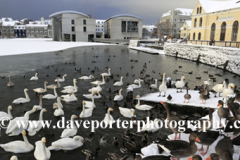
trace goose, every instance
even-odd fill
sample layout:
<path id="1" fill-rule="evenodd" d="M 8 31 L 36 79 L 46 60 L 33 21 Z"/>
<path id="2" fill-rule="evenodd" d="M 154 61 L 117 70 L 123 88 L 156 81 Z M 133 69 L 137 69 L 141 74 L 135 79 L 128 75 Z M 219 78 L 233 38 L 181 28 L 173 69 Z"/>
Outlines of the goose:
<path id="1" fill-rule="evenodd" d="M 5 117 L 6 118 L 12 119 L 13 118 L 11 113 L 12 107 L 10 104 L 8 107 L 8 113 L 1 111 L 0 112 L 0 120 Z"/>
<path id="2" fill-rule="evenodd" d="M 94 76 L 90 75 L 88 76 L 83 76 L 78 79 L 82 79 L 85 80 L 94 79 Z"/>
<path id="3" fill-rule="evenodd" d="M 59 77 L 57 77 L 57 85 L 55 84 L 49 85 L 48 84 L 47 89 L 54 89 L 54 87 L 59 88 L 61 88 L 61 86 L 59 82 Z"/>
<path id="4" fill-rule="evenodd" d="M 156 87 L 157 89 L 157 79 L 155 79 L 155 84 L 151 84 L 150 87 L 151 88 L 155 89 Z"/>
<path id="5" fill-rule="evenodd" d="M 135 97 L 138 98 L 138 102 L 135 106 L 136 109 L 141 110 L 151 110 L 153 107 L 149 105 L 145 105 L 144 103 L 144 105 L 140 105 L 140 96 L 138 95 Z"/>
<path id="6" fill-rule="evenodd" d="M 33 89 L 33 91 L 39 93 L 43 93 L 47 91 L 46 84 L 49 82 L 45 81 L 44 84 L 44 89 L 42 88 L 37 88 Z"/>
<path id="7" fill-rule="evenodd" d="M 141 130 L 141 132 L 147 131 L 150 132 L 155 132 L 159 130 L 161 128 L 157 127 L 160 125 L 156 124 L 160 121 L 158 118 L 155 118 L 154 121 L 150 120 L 152 121 L 148 121 L 148 123 L 144 124 Z"/>
<path id="8" fill-rule="evenodd" d="M 78 101 L 78 99 L 73 92 L 70 92 L 69 96 L 67 95 L 68 96 L 63 96 L 63 99 L 62 100 L 66 102 L 69 102 Z"/>
<path id="9" fill-rule="evenodd" d="M 105 77 L 104 79 L 105 75 L 103 73 L 102 78 L 103 81 L 98 81 L 98 80 L 90 83 L 92 84 L 99 85 L 97 84 L 101 85 L 104 85 L 105 83 Z"/>
<path id="10" fill-rule="evenodd" d="M 55 151 L 62 150 L 66 151 L 69 150 L 73 150 L 80 147 L 84 144 L 84 138 L 80 136 L 75 136 L 72 138 L 63 138 L 58 140 L 54 142 L 52 142 L 51 146 L 48 147 L 49 150 L 57 150 Z"/>
<path id="11" fill-rule="evenodd" d="M 134 109 L 130 109 L 121 107 L 119 107 L 119 112 L 120 110 L 121 115 L 125 116 L 123 117 L 132 118 L 134 116 L 135 112 L 135 110 Z"/>
<path id="12" fill-rule="evenodd" d="M 95 108 L 96 106 L 94 102 L 94 98 L 95 100 L 94 95 L 92 92 L 92 101 L 85 101 L 85 107 L 91 108 Z"/>
<path id="13" fill-rule="evenodd" d="M 136 89 L 141 87 L 141 84 L 142 80 L 141 79 L 138 83 L 138 85 L 134 84 L 129 85 L 128 88 Z"/>
<path id="14" fill-rule="evenodd" d="M 39 105 L 34 105 L 33 107 L 37 109 L 38 110 L 42 110 L 42 97 L 44 96 L 40 95 L 39 98 Z"/>
<path id="15" fill-rule="evenodd" d="M 63 106 L 61 102 L 61 97 L 58 97 L 57 100 L 57 102 L 53 104 L 53 108 L 57 108 L 59 105 L 61 109 L 62 107 L 63 109 Z"/>
<path id="16" fill-rule="evenodd" d="M 103 91 L 102 90 L 102 89 L 99 84 L 99 82 L 97 87 L 94 87 L 88 90 L 90 92 L 95 94 L 95 93 Z"/>
<path id="17" fill-rule="evenodd" d="M 134 83 L 138 84 L 141 80 L 142 81 L 140 78 L 139 79 L 135 79 L 134 82 Z"/>
<path id="18" fill-rule="evenodd" d="M 11 75 L 8 75 L 9 79 L 9 83 L 6 85 L 9 87 L 13 87 L 14 85 L 15 84 L 11 81 L 10 76 Z"/>
<path id="19" fill-rule="evenodd" d="M 220 93 L 222 93 L 224 89 L 224 86 L 227 86 L 225 81 L 224 80 L 223 84 L 218 84 L 212 87 L 212 88 L 215 92 L 219 93 L 219 97 L 220 97 Z M 216 98 L 216 93 L 215 96 Z"/>
<path id="20" fill-rule="evenodd" d="M 119 79 L 121 80 L 116 82 L 112 85 L 115 86 L 122 86 L 123 85 L 122 78 L 123 80 L 123 76 Z"/>
<path id="21" fill-rule="evenodd" d="M 183 102 L 184 104 L 186 99 L 189 101 L 187 102 L 185 103 L 189 103 L 190 98 L 191 100 L 191 96 L 188 92 L 189 88 L 187 88 L 187 92 L 184 96 L 184 102 Z"/>
<path id="22" fill-rule="evenodd" d="M 74 121 L 75 118 L 79 118 L 75 115 L 72 115 L 71 118 L 71 128 L 67 129 L 64 129 L 62 133 L 61 134 L 61 138 L 66 138 L 74 136 L 77 134 L 77 128 Z"/>
<path id="23" fill-rule="evenodd" d="M 115 101 L 119 101 L 123 100 L 123 97 L 121 93 L 122 91 L 122 89 L 119 90 L 119 95 L 115 95 L 114 100 Z"/>
<path id="24" fill-rule="evenodd" d="M 223 108 L 223 102 L 224 101 L 220 100 L 219 99 L 217 107 L 218 105 L 219 108 L 217 114 L 218 112 L 219 121 L 220 125 L 219 123 L 219 127 L 222 127 L 221 120 L 222 118 L 226 118 L 226 123 L 227 125 L 227 120 L 229 117 L 230 112 L 228 108 Z"/>
<path id="25" fill-rule="evenodd" d="M 38 79 L 38 71 L 37 73 L 36 71 L 35 76 L 32 77 L 31 76 L 30 81 L 37 81 Z"/>
<path id="26" fill-rule="evenodd" d="M 8 126 L 6 132 L 6 134 L 9 134 L 9 136 L 16 136 L 20 134 L 21 134 L 22 131 L 27 128 L 27 122 L 29 119 L 29 115 L 35 112 L 38 109 L 33 108 L 32 110 L 28 111 L 23 115 L 25 116 L 19 117 L 15 117 Z M 20 123 L 22 124 L 21 127 L 18 127 L 17 121 L 18 122 L 22 122 L 25 124 Z"/>
<path id="27" fill-rule="evenodd" d="M 40 140 L 42 141 L 39 141 L 35 142 L 35 144 L 36 148 L 35 146 L 34 157 L 38 160 L 49 160 L 51 156 L 51 154 L 48 148 L 47 149 L 45 145 L 46 141 L 46 138 L 44 137 Z"/>
<path id="28" fill-rule="evenodd" d="M 182 92 L 182 88 L 185 86 L 185 81 L 184 83 L 185 78 L 183 75 L 181 78 L 181 81 L 177 81 L 175 85 L 177 89 L 177 93 L 179 93 L 178 89 L 181 89 L 180 92 Z"/>
<path id="29" fill-rule="evenodd" d="M 108 72 L 109 73 L 103 73 L 100 75 L 111 76 L 110 70 L 111 70 L 109 67 Z"/>
<path id="30" fill-rule="evenodd" d="M 74 86 L 74 88 L 68 88 L 61 91 L 63 93 L 69 93 L 73 92 L 74 93 L 78 92 L 78 90 L 77 86 Z"/>
<path id="31" fill-rule="evenodd" d="M 55 82 L 59 81 L 60 82 L 64 82 L 65 80 L 65 76 L 66 78 L 67 74 L 64 74 L 62 78 L 59 78 L 59 77 L 55 79 Z"/>
<path id="32" fill-rule="evenodd" d="M 58 87 L 54 86 L 54 95 L 52 94 L 47 94 L 42 97 L 44 99 L 55 99 L 59 96 L 58 95 L 56 91 L 56 88 Z"/>
<path id="33" fill-rule="evenodd" d="M 233 83 L 229 83 L 228 86 L 228 88 L 223 90 L 222 96 L 224 97 L 222 98 L 227 98 L 229 94 L 230 95 L 233 95 L 234 93 L 234 91 L 233 90 L 235 87 Z M 233 88 L 233 89 L 232 89 L 232 88 Z"/>
<path id="34" fill-rule="evenodd" d="M 60 103 L 59 101 L 63 100 L 62 99 L 63 98 L 57 97 L 61 99 L 60 100 L 58 100 L 58 103 L 58 104 L 53 106 L 54 110 L 55 108 L 54 115 L 55 116 L 63 116 L 64 115 L 64 111 L 62 110 L 63 106 L 61 105 L 61 101 Z"/>
<path id="35" fill-rule="evenodd" d="M 15 155 L 11 157 L 10 160 L 18 160 L 17 155 L 16 157 Z"/>
<path id="36" fill-rule="evenodd" d="M 30 90 L 26 88 L 25 90 L 24 88 L 25 98 L 21 98 L 15 99 L 12 103 L 16 104 L 20 104 L 29 102 L 30 100 L 29 95 L 28 97 L 27 91 L 28 91 Z"/>
<path id="37" fill-rule="evenodd" d="M 92 99 L 92 96 L 94 99 L 98 99 L 101 98 L 101 95 L 98 91 L 96 96 L 92 91 L 92 94 L 83 94 L 84 97 L 88 99 Z"/>
<path id="38" fill-rule="evenodd" d="M 208 79 L 208 81 L 204 81 L 204 85 L 207 85 L 207 83 L 209 87 L 211 84 L 212 79 Z"/>
<path id="39" fill-rule="evenodd" d="M 115 111 L 111 108 L 108 108 L 107 113 L 106 112 L 105 116 L 103 120 L 106 126 L 110 125 L 114 123 L 115 123 L 115 121 L 111 115 L 110 116 L 110 111 Z"/>
<path id="40" fill-rule="evenodd" d="M 20 133 L 22 133 L 23 139 L 25 141 L 18 141 L 20 140 L 10 142 L 5 144 L 0 144 L 0 148 L 1 146 L 5 151 L 9 152 L 18 153 L 26 153 L 31 152 L 34 148 L 34 146 L 30 144 L 26 136 L 26 131 L 24 130 Z"/>
<path id="41" fill-rule="evenodd" d="M 164 97 L 166 96 L 167 87 L 165 83 L 165 78 L 166 74 L 164 72 L 163 76 L 162 83 L 159 87 L 159 96 L 161 96 L 161 92 L 164 92 L 163 98 Z"/>
<path id="42" fill-rule="evenodd" d="M 90 108 L 86 109 L 85 106 L 85 101 L 83 101 L 82 104 L 83 109 L 79 116 L 81 118 L 87 118 L 92 116 L 93 108 Z"/>
<path id="43" fill-rule="evenodd" d="M 39 120 L 37 121 L 32 121 L 32 124 L 31 122 L 32 125 L 29 125 L 28 129 L 27 129 L 29 136 L 34 136 L 43 126 L 42 125 L 43 117 L 43 113 L 48 111 L 44 108 L 43 108 L 40 113 L 39 116 Z M 35 124 L 36 124 L 38 125 L 33 125 Z"/>
<path id="44" fill-rule="evenodd" d="M 78 89 L 77 85 L 76 87 L 77 79 L 73 79 L 73 86 L 66 86 L 62 88 L 67 89 Z"/>

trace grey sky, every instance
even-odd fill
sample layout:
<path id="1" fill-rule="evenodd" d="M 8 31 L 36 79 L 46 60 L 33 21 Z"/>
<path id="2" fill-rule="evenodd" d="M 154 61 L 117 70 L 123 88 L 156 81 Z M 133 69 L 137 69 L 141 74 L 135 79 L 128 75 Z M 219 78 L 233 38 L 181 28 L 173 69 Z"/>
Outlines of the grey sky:
<path id="1" fill-rule="evenodd" d="M 42 17 L 49 18 L 49 15 L 55 12 L 65 10 L 73 10 L 85 13 L 86 14 L 91 14 L 93 18 L 100 19 L 106 19 L 114 15 L 119 14 L 132 14 L 142 18 L 143 20 L 143 24 L 156 24 L 158 20 L 160 20 L 162 13 L 166 12 L 171 9 L 176 8 L 194 8 L 198 0 L 0 0 L 0 17 L 11 17 L 14 19 L 19 19 L 27 18 L 35 20 L 38 20 Z"/>

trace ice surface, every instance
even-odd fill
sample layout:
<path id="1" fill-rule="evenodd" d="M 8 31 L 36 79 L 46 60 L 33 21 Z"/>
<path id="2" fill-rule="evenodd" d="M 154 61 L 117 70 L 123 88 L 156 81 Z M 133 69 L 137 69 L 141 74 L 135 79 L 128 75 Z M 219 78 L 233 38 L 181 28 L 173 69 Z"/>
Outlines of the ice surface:
<path id="1" fill-rule="evenodd" d="M 140 47 L 130 47 L 128 48 L 132 49 L 145 52 L 155 54 L 165 54 L 163 50 L 153 49 L 154 48 Z"/>

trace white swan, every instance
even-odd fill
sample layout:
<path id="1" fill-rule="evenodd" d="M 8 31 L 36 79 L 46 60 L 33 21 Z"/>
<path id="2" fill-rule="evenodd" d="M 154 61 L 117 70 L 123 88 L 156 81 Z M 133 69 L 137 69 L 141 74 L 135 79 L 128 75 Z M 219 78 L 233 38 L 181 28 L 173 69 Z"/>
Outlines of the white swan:
<path id="1" fill-rule="evenodd" d="M 161 96 L 161 92 L 164 92 L 163 98 L 164 97 L 166 96 L 167 87 L 165 82 L 165 78 L 166 74 L 164 72 L 163 76 L 162 83 L 159 87 L 159 96 Z"/>
<path id="2" fill-rule="evenodd" d="M 158 87 L 157 84 L 157 79 L 155 79 L 155 83 L 150 85 L 151 86 L 149 87 L 154 89 Z"/>
<path id="3" fill-rule="evenodd" d="M 204 84 L 210 86 L 211 85 L 211 81 L 213 80 L 209 79 L 207 80 L 209 81 L 204 81 Z"/>
<path id="4" fill-rule="evenodd" d="M 138 98 L 138 102 L 135 106 L 136 109 L 141 110 L 151 110 L 153 107 L 149 105 L 145 105 L 144 103 L 144 105 L 140 105 L 140 96 L 138 95 L 135 97 Z"/>
<path id="5" fill-rule="evenodd" d="M 30 144 L 26 136 L 26 133 L 24 129 L 22 132 L 23 140 L 25 141 L 18 141 L 20 140 L 10 142 L 5 144 L 0 144 L 0 148 L 1 146 L 5 151 L 9 152 L 18 153 L 26 153 L 31 152 L 34 148 L 34 146 Z"/>
<path id="6" fill-rule="evenodd" d="M 9 124 L 6 131 L 6 134 L 9 134 L 9 136 L 16 136 L 20 134 L 21 134 L 22 131 L 26 129 L 27 129 L 29 117 L 30 114 L 34 113 L 37 109 L 33 108 L 32 110 L 26 112 L 23 117 L 15 117 Z M 21 127 L 19 127 L 17 122 L 20 122 L 21 123 Z"/>
<path id="7" fill-rule="evenodd" d="M 61 150 L 65 150 L 65 151 L 69 150 L 73 150 L 82 146 L 84 142 L 84 138 L 80 136 L 76 136 L 72 138 L 63 138 L 58 140 L 54 142 L 52 142 L 51 146 L 48 147 L 49 150 L 57 150 L 55 151 Z"/>
<path id="8" fill-rule="evenodd" d="M 99 82 L 97 87 L 94 87 L 88 90 L 90 92 L 95 94 L 95 93 L 103 91 L 102 90 L 102 89 L 99 84 Z"/>
<path id="9" fill-rule="evenodd" d="M 53 106 L 54 110 L 55 108 L 54 115 L 55 116 L 63 116 L 64 115 L 64 111 L 62 110 L 63 106 L 62 107 L 61 103 L 59 103 L 59 98 L 60 98 L 60 102 L 62 100 L 62 99 L 63 98 L 58 97 L 58 104 Z"/>
<path id="10" fill-rule="evenodd" d="M 101 85 L 104 85 L 105 83 L 105 77 L 104 79 L 105 75 L 103 73 L 102 77 L 102 81 L 97 81 L 99 80 L 91 82 L 91 84 L 99 85 L 97 84 Z"/>
<path id="11" fill-rule="evenodd" d="M 131 109 L 120 107 L 119 108 L 120 113 L 125 117 L 130 118 L 132 118 L 134 116 L 135 112 L 135 110 L 133 109 Z"/>
<path id="12" fill-rule="evenodd" d="M 36 148 L 35 146 L 34 157 L 38 160 L 49 160 L 51 156 L 51 154 L 48 148 L 47 149 L 45 145 L 46 141 L 45 137 L 44 137 L 40 140 L 42 141 L 39 141 L 35 142 L 35 144 Z"/>
<path id="13" fill-rule="evenodd" d="M 136 89 L 141 87 L 141 83 L 142 81 L 141 79 L 138 83 L 138 85 L 134 84 L 129 85 L 128 88 L 131 88 Z"/>
<path id="14" fill-rule="evenodd" d="M 54 87 L 59 88 L 61 88 L 61 86 L 59 82 L 59 77 L 57 77 L 57 85 L 55 84 L 49 85 L 48 84 L 47 89 L 54 89 Z"/>
<path id="15" fill-rule="evenodd" d="M 39 93 L 43 93 L 47 91 L 46 84 L 49 82 L 45 81 L 44 84 L 44 88 L 37 88 L 33 89 L 33 91 Z"/>
<path id="16" fill-rule="evenodd" d="M 78 92 L 78 90 L 77 86 L 74 86 L 74 88 L 68 88 L 61 91 L 63 93 L 69 93 L 73 92 L 74 93 Z"/>
<path id="17" fill-rule="evenodd" d="M 53 104 L 53 108 L 58 108 L 58 106 L 61 108 L 63 108 L 63 106 L 61 102 L 62 98 L 60 97 L 58 97 L 57 100 L 57 102 Z"/>
<path id="18" fill-rule="evenodd" d="M 15 99 L 12 103 L 16 104 L 20 104 L 29 102 L 30 100 L 29 95 L 28 97 L 27 91 L 30 91 L 28 89 L 24 89 L 25 97 L 27 98 L 21 98 Z"/>
<path id="19" fill-rule="evenodd" d="M 228 88 L 223 90 L 222 96 L 224 97 L 222 98 L 227 98 L 229 94 L 230 95 L 234 95 L 234 91 L 232 90 L 236 87 L 235 86 L 233 83 L 229 83 L 228 86 Z"/>
<path id="20" fill-rule="evenodd" d="M 106 126 L 110 125 L 111 124 L 115 123 L 115 121 L 111 115 L 110 116 L 110 111 L 114 111 L 114 109 L 110 108 L 108 108 L 107 113 L 106 112 L 105 116 L 103 120 Z"/>
<path id="21" fill-rule="evenodd" d="M 219 97 L 220 97 L 220 93 L 222 93 L 224 89 L 224 86 L 226 86 L 226 82 L 224 80 L 223 84 L 218 84 L 212 87 L 212 88 L 215 92 L 219 93 Z M 216 98 L 216 95 L 215 96 Z"/>
<path id="22" fill-rule="evenodd" d="M 54 95 L 52 94 L 47 94 L 42 97 L 44 99 L 55 99 L 59 96 L 58 95 L 56 91 L 56 87 L 57 88 L 55 85 L 54 90 Z"/>
<path id="23" fill-rule="evenodd" d="M 121 80 L 116 82 L 112 85 L 115 86 L 122 86 L 123 84 L 122 79 L 124 78 L 122 77 L 119 79 Z"/>
<path id="24" fill-rule="evenodd" d="M 40 95 L 39 98 L 39 105 L 34 105 L 33 108 L 36 108 L 38 110 L 42 110 L 42 97 L 44 96 Z"/>
<path id="25" fill-rule="evenodd" d="M 78 89 L 77 85 L 76 87 L 77 79 L 73 79 L 73 86 L 66 86 L 62 88 L 67 89 L 76 89 L 74 88 Z"/>
<path id="26" fill-rule="evenodd" d="M 91 108 L 95 108 L 96 106 L 94 102 L 94 98 L 95 100 L 94 95 L 92 92 L 92 101 L 85 101 L 85 107 Z"/>
<path id="27" fill-rule="evenodd" d="M 94 76 L 90 75 L 88 76 L 83 76 L 78 79 L 82 79 L 85 80 L 94 79 Z"/>
<path id="28" fill-rule="evenodd" d="M 151 132 L 155 132 L 159 130 L 161 128 L 157 127 L 160 126 L 156 124 L 160 121 L 160 120 L 156 118 L 156 119 L 153 120 L 155 121 L 150 120 L 152 121 L 148 121 L 150 122 L 145 124 L 145 122 L 143 126 L 143 128 L 142 126 L 141 132 L 146 131 Z"/>
<path id="29" fill-rule="evenodd" d="M 182 93 L 182 89 L 185 85 L 185 81 L 184 83 L 185 78 L 183 75 L 181 78 L 181 81 L 177 81 L 175 84 L 175 85 L 177 89 L 177 93 L 178 93 L 178 89 L 181 89 L 180 93 L 181 91 Z"/>
<path id="30" fill-rule="evenodd" d="M 59 78 L 57 79 L 56 77 L 55 82 L 59 81 L 60 82 L 64 82 L 65 80 L 65 76 L 66 78 L 67 74 L 64 74 L 62 78 L 57 77 Z"/>
<path id="31" fill-rule="evenodd" d="M 69 95 L 60 96 L 64 98 L 62 100 L 66 102 L 78 101 L 78 99 L 73 92 L 72 93 L 71 91 Z"/>
<path id="32" fill-rule="evenodd" d="M 43 113 L 48 111 L 44 108 L 43 108 L 40 113 L 39 116 L 39 120 L 37 121 L 30 121 L 32 122 L 28 127 L 27 131 L 28 131 L 29 136 L 34 136 L 43 126 L 42 127 L 43 117 Z"/>
<path id="33" fill-rule="evenodd" d="M 14 84 L 11 80 L 10 75 L 8 75 L 9 79 L 9 83 L 6 85 L 9 87 L 13 87 L 14 85 Z"/>
<path id="34" fill-rule="evenodd" d="M 77 128 L 74 121 L 75 118 L 79 118 L 75 115 L 72 115 L 71 118 L 71 127 L 73 128 L 65 129 L 64 129 L 61 135 L 61 138 L 66 138 L 74 136 L 77 134 Z"/>
<path id="35" fill-rule="evenodd" d="M 114 100 L 115 101 L 121 101 L 123 98 L 122 93 L 121 95 L 122 89 L 119 90 L 119 95 L 115 95 Z"/>
<path id="36" fill-rule="evenodd" d="M 135 83 L 137 84 L 141 81 L 143 80 L 139 78 L 140 79 L 135 79 L 134 82 Z"/>
<path id="37" fill-rule="evenodd" d="M 85 101 L 83 101 L 82 104 L 83 109 L 79 116 L 81 118 L 87 118 L 92 116 L 93 108 L 90 108 L 86 109 L 85 106 Z"/>
<path id="38" fill-rule="evenodd" d="M 103 73 L 100 75 L 111 76 L 110 70 L 111 70 L 109 67 L 108 72 L 109 73 Z"/>
<path id="39" fill-rule="evenodd" d="M 37 73 L 36 71 L 35 76 L 32 77 L 31 76 L 30 81 L 37 81 L 38 79 L 38 71 Z"/>
<path id="40" fill-rule="evenodd" d="M 0 112 L 0 120 L 4 117 L 11 119 L 13 118 L 11 112 L 12 108 L 13 107 L 9 105 L 8 108 L 8 113 L 1 111 Z"/>
<path id="41" fill-rule="evenodd" d="M 97 99 L 101 98 L 101 95 L 98 91 L 97 95 L 93 94 L 94 93 L 90 94 L 83 94 L 84 97 L 88 99 L 93 99 L 91 98 Z"/>
<path id="42" fill-rule="evenodd" d="M 15 155 L 11 157 L 10 160 L 18 160 L 17 155 L 16 157 Z"/>

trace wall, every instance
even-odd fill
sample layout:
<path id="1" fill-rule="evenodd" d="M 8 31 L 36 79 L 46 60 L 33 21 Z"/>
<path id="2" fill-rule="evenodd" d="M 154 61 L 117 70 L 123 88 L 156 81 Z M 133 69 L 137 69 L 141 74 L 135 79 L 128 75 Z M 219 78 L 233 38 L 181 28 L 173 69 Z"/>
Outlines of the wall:
<path id="1" fill-rule="evenodd" d="M 228 59 L 229 61 L 228 65 L 226 69 L 229 71 L 237 74 L 240 75 L 240 49 L 235 48 L 223 47 L 208 46 L 198 45 L 178 44 L 172 43 L 165 43 L 164 47 L 164 51 L 166 55 L 172 56 L 176 56 L 176 52 L 178 52 L 178 57 L 182 58 L 196 61 L 199 54 L 200 56 L 200 62 L 214 66 L 216 66 L 225 63 Z"/>

